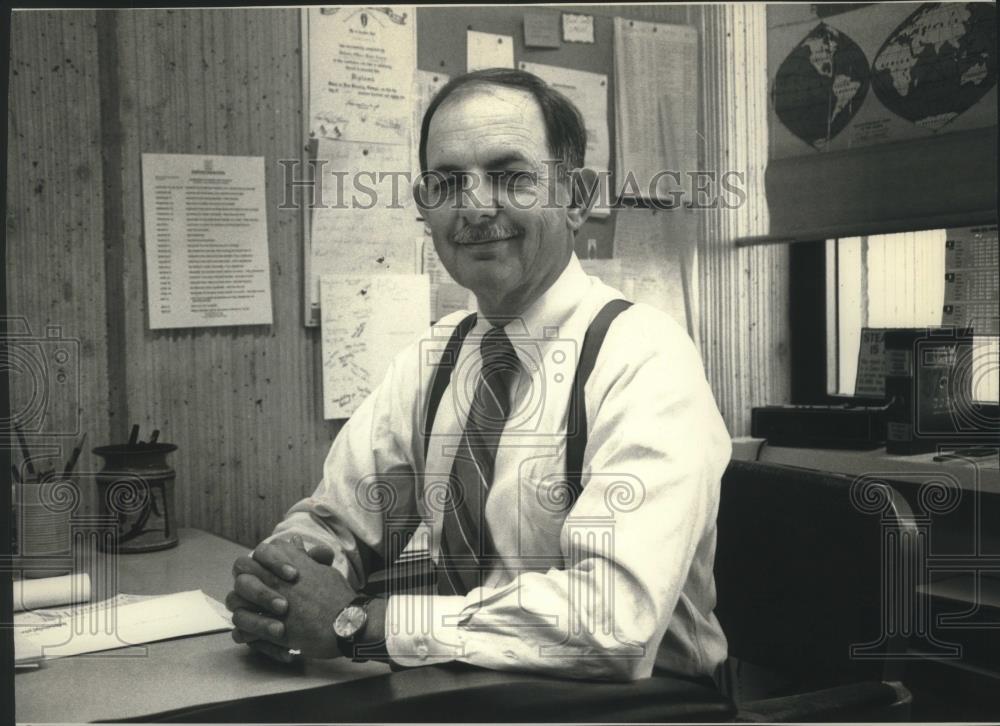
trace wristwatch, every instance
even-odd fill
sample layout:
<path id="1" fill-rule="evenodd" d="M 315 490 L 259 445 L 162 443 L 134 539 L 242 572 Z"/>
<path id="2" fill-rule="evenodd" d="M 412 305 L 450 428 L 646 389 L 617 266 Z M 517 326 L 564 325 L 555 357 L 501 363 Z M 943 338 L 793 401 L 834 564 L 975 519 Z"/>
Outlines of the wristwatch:
<path id="1" fill-rule="evenodd" d="M 365 629 L 368 617 L 367 606 L 374 598 L 369 595 L 360 595 L 354 599 L 338 613 L 333 623 L 333 629 L 338 641 L 338 645 L 343 655 L 353 658 L 353 652 L 355 640 Z"/>

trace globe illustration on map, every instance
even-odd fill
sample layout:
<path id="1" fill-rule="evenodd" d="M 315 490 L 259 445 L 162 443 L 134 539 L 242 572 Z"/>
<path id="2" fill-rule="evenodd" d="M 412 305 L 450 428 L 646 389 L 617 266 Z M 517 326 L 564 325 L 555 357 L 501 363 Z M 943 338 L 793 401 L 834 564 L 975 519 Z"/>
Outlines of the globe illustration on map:
<path id="1" fill-rule="evenodd" d="M 892 112 L 922 127 L 936 131 L 978 102 L 997 82 L 997 57 L 996 9 L 993 3 L 972 3 L 929 3 L 922 5 L 892 32 L 878 53 L 872 66 L 872 84 L 876 97 Z"/>
<path id="2" fill-rule="evenodd" d="M 772 94 L 775 113 L 783 125 L 798 138 L 818 149 L 823 150 L 828 142 L 843 130 L 860 107 L 868 91 L 870 68 L 863 51 L 849 36 L 825 23 L 820 23 L 794 48 L 777 69 Z"/>

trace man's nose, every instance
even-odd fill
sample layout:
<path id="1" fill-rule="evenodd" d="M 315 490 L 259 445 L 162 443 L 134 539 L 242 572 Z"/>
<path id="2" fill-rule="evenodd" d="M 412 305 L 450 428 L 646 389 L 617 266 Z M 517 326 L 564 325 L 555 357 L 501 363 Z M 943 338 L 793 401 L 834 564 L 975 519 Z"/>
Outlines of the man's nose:
<path id="1" fill-rule="evenodd" d="M 468 188 L 460 200 L 460 215 L 467 224 L 475 225 L 497 216 L 500 206 L 498 191 L 493 178 L 488 175 L 475 175 L 469 182 Z"/>

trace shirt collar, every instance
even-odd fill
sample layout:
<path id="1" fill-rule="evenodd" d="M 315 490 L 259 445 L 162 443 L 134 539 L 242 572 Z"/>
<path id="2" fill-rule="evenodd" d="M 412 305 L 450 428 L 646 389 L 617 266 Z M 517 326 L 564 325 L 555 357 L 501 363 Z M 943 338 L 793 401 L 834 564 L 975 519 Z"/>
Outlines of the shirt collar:
<path id="1" fill-rule="evenodd" d="M 527 364 L 525 353 L 517 346 L 518 341 L 541 341 L 561 337 L 561 328 L 581 302 L 591 285 L 591 281 L 574 252 L 571 256 L 566 266 L 554 283 L 517 318 L 507 323 L 504 328 L 515 347 L 522 362 Z M 490 329 L 491 325 L 485 316 L 480 315 L 474 331 L 481 335 Z"/>

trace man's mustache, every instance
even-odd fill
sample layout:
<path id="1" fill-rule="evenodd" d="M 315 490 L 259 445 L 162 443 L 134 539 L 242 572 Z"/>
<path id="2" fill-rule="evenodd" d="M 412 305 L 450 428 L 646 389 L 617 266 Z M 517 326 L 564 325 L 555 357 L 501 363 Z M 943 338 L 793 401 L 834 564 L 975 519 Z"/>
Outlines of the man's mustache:
<path id="1" fill-rule="evenodd" d="M 465 226 L 450 236 L 451 242 L 461 245 L 498 241 L 523 234 L 524 230 L 519 225 L 498 221 L 493 221 L 485 224 Z"/>

